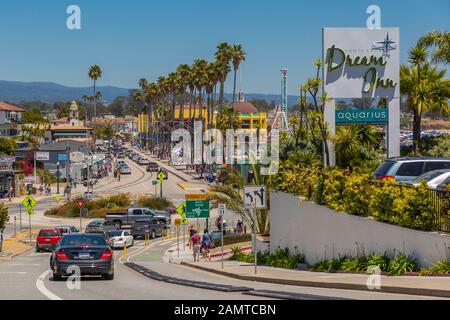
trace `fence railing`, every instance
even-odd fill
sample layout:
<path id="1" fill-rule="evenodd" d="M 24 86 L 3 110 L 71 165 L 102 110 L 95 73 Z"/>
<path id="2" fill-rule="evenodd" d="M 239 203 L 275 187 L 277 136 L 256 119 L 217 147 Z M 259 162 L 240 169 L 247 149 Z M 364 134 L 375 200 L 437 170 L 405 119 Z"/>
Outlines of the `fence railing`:
<path id="1" fill-rule="evenodd" d="M 450 190 L 431 190 L 431 189 L 427 191 L 429 196 L 432 200 L 434 210 L 433 229 L 439 231 L 450 233 Z"/>

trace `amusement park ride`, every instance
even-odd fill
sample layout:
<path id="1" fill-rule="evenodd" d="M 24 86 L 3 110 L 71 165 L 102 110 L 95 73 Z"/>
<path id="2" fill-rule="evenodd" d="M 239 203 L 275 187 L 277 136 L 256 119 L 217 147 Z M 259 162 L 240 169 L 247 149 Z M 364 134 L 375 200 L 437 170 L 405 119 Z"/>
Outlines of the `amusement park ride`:
<path id="1" fill-rule="evenodd" d="M 289 124 L 287 119 L 288 107 L 287 81 L 287 69 L 282 67 L 281 72 L 281 106 L 276 106 L 276 114 L 274 119 L 272 123 L 272 128 L 277 129 L 281 132 L 289 132 Z"/>

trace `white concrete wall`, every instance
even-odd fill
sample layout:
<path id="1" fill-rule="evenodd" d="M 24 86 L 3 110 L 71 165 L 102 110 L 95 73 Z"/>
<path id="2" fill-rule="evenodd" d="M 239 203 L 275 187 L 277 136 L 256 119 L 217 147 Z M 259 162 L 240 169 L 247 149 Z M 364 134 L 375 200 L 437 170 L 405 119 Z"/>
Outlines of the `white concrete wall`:
<path id="1" fill-rule="evenodd" d="M 375 221 L 370 219 L 337 212 L 326 207 L 317 205 L 286 193 L 279 193 L 271 192 L 270 232 L 270 247 L 272 251 L 279 246 L 283 248 L 287 247 L 293 250 L 296 246 L 299 251 L 305 255 L 307 263 L 312 264 L 325 258 L 329 259 L 341 255 L 351 255 L 377 253 L 400 251 L 413 255 L 417 260 L 417 264 L 421 267 L 427 267 L 439 260 L 450 258 L 450 236 L 436 233 L 417 231 Z"/>

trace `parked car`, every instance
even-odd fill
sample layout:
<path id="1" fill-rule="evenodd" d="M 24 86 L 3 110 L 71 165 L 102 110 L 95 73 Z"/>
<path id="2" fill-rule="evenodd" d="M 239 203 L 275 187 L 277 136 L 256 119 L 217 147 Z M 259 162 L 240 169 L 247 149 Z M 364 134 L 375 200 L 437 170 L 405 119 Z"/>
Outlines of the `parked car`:
<path id="1" fill-rule="evenodd" d="M 57 227 L 54 229 L 59 229 L 61 232 L 63 236 L 67 234 L 75 233 L 79 233 L 79 230 L 74 226 L 59 226 L 61 227 Z"/>
<path id="2" fill-rule="evenodd" d="M 450 184 L 450 170 L 435 170 L 426 173 L 415 178 L 409 181 L 404 182 L 405 185 L 416 186 L 420 185 L 424 181 L 426 181 L 428 186 L 432 189 L 444 189 L 444 187 Z"/>
<path id="3" fill-rule="evenodd" d="M 406 181 L 411 180 L 425 173 L 435 170 L 450 169 L 450 158 L 396 158 L 388 159 L 375 171 L 374 175 L 378 180 L 389 179 L 394 179 L 397 181 Z"/>
<path id="4" fill-rule="evenodd" d="M 147 234 L 152 240 L 159 236 L 162 236 L 162 233 L 166 226 L 164 218 L 144 218 L 135 221 L 131 227 L 131 233 L 134 239 L 140 237 L 144 238 Z"/>
<path id="5" fill-rule="evenodd" d="M 129 175 L 131 174 L 131 170 L 128 165 L 123 165 L 119 167 L 120 174 L 125 175 Z"/>
<path id="6" fill-rule="evenodd" d="M 125 161 L 126 160 L 121 160 L 123 159 L 117 161 L 117 166 L 126 165 L 127 165 Z"/>
<path id="7" fill-rule="evenodd" d="M 138 162 L 141 158 L 141 156 L 137 154 L 136 155 L 132 157 L 132 159 L 134 162 Z"/>
<path id="8" fill-rule="evenodd" d="M 109 221 L 103 220 L 95 220 L 91 222 L 86 226 L 85 233 L 102 233 L 118 229 L 115 224 Z"/>
<path id="9" fill-rule="evenodd" d="M 107 239 L 112 249 L 120 248 L 129 247 L 134 245 L 134 239 L 132 235 L 127 231 L 123 230 L 115 230 L 111 231 L 107 231 Z"/>
<path id="10" fill-rule="evenodd" d="M 50 251 L 54 250 L 56 246 L 57 246 L 62 238 L 62 234 L 60 229 L 54 228 L 50 228 L 48 229 L 41 229 L 37 237 L 36 242 L 36 252 L 40 252 L 42 250 Z"/>
<path id="11" fill-rule="evenodd" d="M 158 164 L 154 162 L 150 162 L 147 166 L 147 167 L 146 171 L 149 172 L 158 172 L 159 170 L 159 166 Z"/>
<path id="12" fill-rule="evenodd" d="M 61 280 L 62 276 L 67 276 L 73 273 L 67 268 L 74 266 L 78 267 L 82 275 L 101 275 L 104 279 L 113 280 L 114 276 L 114 264 L 113 253 L 110 247 L 106 241 L 103 235 L 97 234 L 71 234 L 63 237 L 60 243 L 54 250 L 50 259 L 50 267 L 53 272 L 53 281 Z"/>
<path id="13" fill-rule="evenodd" d="M 138 164 L 141 165 L 148 165 L 150 162 L 150 160 L 144 158 L 140 158 L 138 161 Z"/>
<path id="14" fill-rule="evenodd" d="M 130 207 L 126 212 L 120 213 L 106 214 L 105 220 L 109 221 L 115 224 L 118 230 L 124 225 L 131 225 L 138 220 L 141 220 L 147 218 L 163 218 L 167 225 L 171 225 L 171 215 L 164 211 L 157 211 L 144 207 Z"/>

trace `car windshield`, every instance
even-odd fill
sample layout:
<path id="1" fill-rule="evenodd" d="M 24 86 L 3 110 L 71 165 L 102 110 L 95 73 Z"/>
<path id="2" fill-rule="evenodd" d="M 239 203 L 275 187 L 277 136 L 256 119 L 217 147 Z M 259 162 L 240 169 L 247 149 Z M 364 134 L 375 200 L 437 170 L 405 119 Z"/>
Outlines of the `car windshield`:
<path id="1" fill-rule="evenodd" d="M 122 231 L 110 231 L 109 234 L 110 237 L 118 237 L 122 236 Z"/>
<path id="2" fill-rule="evenodd" d="M 444 172 L 438 171 L 432 171 L 434 172 L 429 172 L 418 177 L 410 181 L 413 183 L 419 183 L 423 181 L 427 181 L 428 182 L 441 175 Z"/>
<path id="3" fill-rule="evenodd" d="M 58 236 L 58 232 L 54 230 L 41 230 L 39 234 L 39 236 Z"/>
<path id="4" fill-rule="evenodd" d="M 375 171 L 375 175 L 378 176 L 384 176 L 394 164 L 394 162 L 390 161 L 388 161 L 384 163 Z"/>
<path id="5" fill-rule="evenodd" d="M 101 235 L 69 235 L 62 238 L 61 242 L 61 246 L 90 246 L 103 245 L 107 245 L 105 238 Z"/>
<path id="6" fill-rule="evenodd" d="M 98 220 L 94 220 L 96 221 L 91 221 L 93 222 L 89 223 L 89 226 L 100 226 L 102 223 L 102 221 Z"/>

